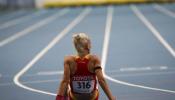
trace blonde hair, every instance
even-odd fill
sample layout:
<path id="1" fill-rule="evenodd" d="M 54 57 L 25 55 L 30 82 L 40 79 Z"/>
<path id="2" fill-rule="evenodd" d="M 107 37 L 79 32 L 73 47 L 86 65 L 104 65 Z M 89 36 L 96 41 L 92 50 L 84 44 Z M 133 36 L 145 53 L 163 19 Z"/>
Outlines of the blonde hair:
<path id="1" fill-rule="evenodd" d="M 80 52 L 84 50 L 89 50 L 90 48 L 89 44 L 90 46 L 89 42 L 90 44 L 90 40 L 89 36 L 84 33 L 76 33 L 74 34 L 73 35 L 73 41 L 76 48 L 79 53 L 80 50 Z"/>

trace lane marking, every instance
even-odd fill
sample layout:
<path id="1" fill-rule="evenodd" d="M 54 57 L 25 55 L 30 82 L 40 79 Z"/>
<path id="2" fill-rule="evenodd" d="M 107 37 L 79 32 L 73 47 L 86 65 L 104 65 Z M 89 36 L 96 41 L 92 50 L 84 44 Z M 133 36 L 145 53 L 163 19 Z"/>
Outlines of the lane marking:
<path id="1" fill-rule="evenodd" d="M 46 11 L 42 11 L 40 12 L 36 12 L 32 14 L 21 17 L 10 21 L 6 22 L 1 25 L 0 26 L 0 30 L 3 29 L 7 28 L 11 26 L 13 26 L 22 22 L 26 20 L 30 19 L 34 16 L 41 16 L 41 15 L 46 13 Z"/>
<path id="2" fill-rule="evenodd" d="M 170 71 L 168 72 L 156 72 L 152 73 L 154 72 L 150 73 L 141 73 L 127 74 L 113 74 L 110 76 L 115 78 L 124 77 L 134 77 L 137 76 L 135 77 L 140 76 L 145 76 L 160 75 L 175 74 L 175 70 L 174 72 L 172 71 L 173 72 Z M 46 83 L 57 82 L 62 80 L 58 78 L 55 79 L 43 80 L 29 81 L 21 81 L 22 84 L 35 84 Z M 0 86 L 6 86 L 15 85 L 13 82 L 9 83 L 11 82 L 7 83 L 0 83 Z M 58 75 L 62 74 L 61 75 L 64 73 L 59 73 L 56 75 L 60 74 Z M 35 76 L 37 75 L 33 75 L 31 76 Z"/>
<path id="3" fill-rule="evenodd" d="M 160 70 L 165 70 L 170 69 L 166 66 L 162 66 L 161 65 Z"/>
<path id="4" fill-rule="evenodd" d="M 39 72 L 35 75 L 39 75 L 42 76 L 45 75 L 43 76 L 47 75 L 45 76 L 50 75 L 54 75 L 63 74 L 63 70 L 61 71 L 45 71 Z"/>
<path id="5" fill-rule="evenodd" d="M 173 72 L 171 71 L 175 72 L 175 69 L 174 68 L 170 68 L 166 66 L 148 66 L 146 67 L 133 67 L 121 68 L 113 70 L 106 70 L 105 72 L 107 73 L 114 74 L 114 73 L 118 75 L 118 74 L 122 74 L 126 72 L 126 73 L 131 72 L 140 72 L 148 74 L 151 73 L 156 73 L 156 74 L 160 72 L 161 71 L 163 71 L 163 73 L 167 73 L 165 72 L 169 73 L 169 71 Z M 26 77 L 31 76 L 50 76 L 59 75 L 63 75 L 64 70 L 63 72 L 63 70 L 58 71 L 52 70 L 54 71 L 42 71 L 38 72 L 35 74 L 25 75 Z M 131 73 L 134 74 L 136 73 Z"/>
<path id="6" fill-rule="evenodd" d="M 108 51 L 107 53 L 108 50 L 110 37 L 110 32 L 112 23 L 113 9 L 111 5 L 108 9 L 106 27 L 105 32 L 105 36 L 103 48 L 102 57 L 102 66 L 104 70 L 105 70 L 107 55 Z M 135 84 L 123 81 L 121 81 L 111 77 L 112 76 L 107 75 L 103 70 L 104 74 L 104 77 L 109 80 L 115 83 L 116 83 L 129 86 L 134 87 L 145 89 L 157 91 L 171 93 L 173 93 L 174 95 L 175 91 L 163 89 L 155 88 L 146 86 L 140 85 Z"/>
<path id="7" fill-rule="evenodd" d="M 165 73 L 167 72 L 168 74 L 171 70 L 171 72 L 175 72 L 175 68 L 170 68 L 166 66 L 161 66 L 157 67 L 151 67 L 150 66 L 151 70 L 148 70 L 147 67 L 142 67 L 139 69 L 135 68 L 137 67 L 132 67 L 122 68 L 111 70 L 106 70 L 105 72 L 109 74 L 110 74 L 114 75 L 112 74 L 121 75 L 119 74 L 125 75 L 125 73 L 132 72 L 141 72 L 145 74 L 146 72 L 146 74 L 153 73 L 157 74 L 159 71 L 163 71 L 161 72 Z M 61 77 L 62 74 L 63 76 L 63 70 L 57 71 L 56 71 L 57 69 L 49 71 L 40 71 L 36 73 L 32 73 L 23 75 L 23 77 L 28 77 L 43 76 L 53 76 L 57 75 L 55 76 L 59 75 Z M 5 76 L 3 75 L 4 78 L 10 78 L 14 76 L 11 75 L 5 75 Z M 2 77 L 2 73 L 0 76 L 1 77 Z M 136 74 L 134 73 L 133 73 L 131 74 Z"/>
<path id="8" fill-rule="evenodd" d="M 130 72 L 143 71 L 153 71 L 162 70 L 166 70 L 169 68 L 166 66 L 156 66 L 158 67 L 154 66 L 156 67 L 152 66 L 148 66 L 146 67 L 132 67 L 120 68 L 119 70 L 122 72 Z"/>
<path id="9" fill-rule="evenodd" d="M 136 6 L 132 5 L 133 6 L 130 6 L 133 11 L 136 15 L 146 26 L 153 34 L 159 41 L 171 54 L 175 59 L 175 51 L 174 50 L 168 43 L 161 35 L 158 31 L 157 29 L 156 31 L 156 29 L 146 18 L 139 10 Z"/>
<path id="10" fill-rule="evenodd" d="M 169 71 L 165 72 L 154 72 L 140 73 L 126 74 L 113 74 L 110 76 L 115 78 L 116 77 L 127 77 L 140 76 L 138 77 L 143 76 L 147 76 L 160 75 L 174 74 L 175 74 L 175 71 Z"/>
<path id="11" fill-rule="evenodd" d="M 169 10 L 168 9 L 157 4 L 154 4 L 154 8 L 163 13 L 173 18 L 175 18 L 175 13 Z"/>
<path id="12" fill-rule="evenodd" d="M 108 10 L 106 19 L 106 23 L 105 34 L 103 43 L 102 58 L 101 64 L 103 69 L 104 69 L 104 70 L 102 70 L 105 76 L 105 73 L 105 67 L 107 59 L 109 41 L 110 39 L 110 33 L 112 25 L 113 11 L 113 7 L 111 6 L 109 6 L 107 10 Z"/>
<path id="13" fill-rule="evenodd" d="M 67 9 L 63 9 L 65 10 L 61 10 L 60 12 L 53 15 L 42 20 L 38 22 L 33 25 L 32 25 L 25 29 L 21 31 L 16 33 L 8 38 L 4 40 L 0 41 L 0 47 L 1 47 L 19 38 L 30 33 L 35 30 L 36 30 L 41 27 L 48 24 L 50 22 L 54 20 L 57 20 L 55 19 L 66 14 L 69 10 Z"/>
<path id="14" fill-rule="evenodd" d="M 165 74 L 171 73 L 175 73 L 175 71 L 170 70 L 168 71 L 165 69 L 164 68 L 162 72 L 159 71 L 162 69 L 157 70 L 155 70 L 159 72 L 151 71 L 152 72 L 148 71 L 143 72 L 143 70 L 138 71 L 141 73 L 132 73 L 128 75 L 132 75 L 133 74 L 134 75 L 136 74 L 143 75 L 141 74 L 145 75 L 149 75 L 149 74 L 153 75 L 156 74 L 154 75 L 161 74 L 167 73 Z M 50 76 L 59 75 L 63 75 L 63 70 L 61 71 L 45 71 L 47 72 L 43 71 L 42 71 L 32 75 L 30 76 Z M 128 69 L 130 70 L 119 71 L 121 70 L 114 70 L 110 71 L 112 70 L 104 71 L 107 73 L 113 75 L 114 74 L 122 76 L 120 75 L 124 76 L 123 75 L 125 76 L 125 72 L 129 73 L 127 72 L 129 71 L 130 72 L 134 72 L 139 70 L 132 70 Z"/>
<path id="15" fill-rule="evenodd" d="M 28 64 L 15 75 L 13 80 L 16 85 L 20 87 L 34 92 L 41 93 L 49 95 L 57 96 L 56 95 L 55 93 L 52 93 L 36 89 L 26 86 L 19 81 L 20 77 L 26 72 L 40 59 L 53 47 L 57 44 L 55 43 L 57 43 L 71 30 L 79 23 L 89 14 L 92 9 L 90 8 L 86 8 L 83 12 L 78 15 L 75 19 L 62 30 L 50 43 L 35 56 Z"/>
<path id="16" fill-rule="evenodd" d="M 23 84 L 35 84 L 44 83 L 57 82 L 61 80 L 62 79 L 51 79 L 53 80 L 49 79 L 51 80 L 42 80 L 32 81 L 20 82 Z"/>
<path id="17" fill-rule="evenodd" d="M 172 70 L 170 71 L 175 70 L 175 68 L 171 68 L 167 66 L 147 66 L 145 67 L 127 67 L 123 68 L 123 67 L 112 70 L 106 70 L 107 73 L 120 72 L 120 73 L 123 72 L 141 72 L 146 71 L 144 72 L 153 71 L 167 71 Z"/>
<path id="18" fill-rule="evenodd" d="M 52 79 L 48 80 L 43 80 L 29 81 L 24 81 L 20 83 L 24 84 L 37 84 L 44 83 L 57 82 L 61 80 L 62 79 L 60 79 L 56 78 L 58 79 L 54 79 L 50 80 Z M 16 85 L 12 82 L 7 82 L 9 83 L 0 83 L 0 86 L 5 86 Z"/>
<path id="19" fill-rule="evenodd" d="M 123 72 L 128 72 L 141 71 L 145 71 L 152 70 L 152 68 L 150 67 L 143 67 L 139 68 L 133 67 L 129 67 L 131 68 L 120 68 L 120 71 Z"/>

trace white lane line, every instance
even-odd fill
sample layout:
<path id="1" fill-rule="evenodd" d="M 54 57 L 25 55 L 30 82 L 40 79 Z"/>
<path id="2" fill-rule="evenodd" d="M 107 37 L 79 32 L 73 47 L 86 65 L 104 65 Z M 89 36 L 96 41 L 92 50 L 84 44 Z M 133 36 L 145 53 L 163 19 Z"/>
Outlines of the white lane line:
<path id="1" fill-rule="evenodd" d="M 1 47 L 19 38 L 30 33 L 35 30 L 36 30 L 41 27 L 48 24 L 50 22 L 54 20 L 58 17 L 62 16 L 68 12 L 70 10 L 67 9 L 63 9 L 65 10 L 61 10 L 60 12 L 53 15 L 40 21 L 39 22 L 34 24 L 35 25 L 32 25 L 25 29 L 17 33 L 16 33 L 8 38 L 4 40 L 0 41 L 0 47 Z"/>
<path id="2" fill-rule="evenodd" d="M 133 73 L 127 74 L 125 74 L 125 72 L 125 71 L 115 70 L 111 70 L 113 71 L 104 71 L 107 73 L 112 75 L 111 77 L 113 77 L 113 74 L 115 76 L 119 77 L 126 76 L 130 77 L 128 76 L 136 76 L 143 75 L 141 76 L 150 75 L 154 75 L 169 74 L 175 74 L 175 71 L 165 71 L 165 70 L 160 72 L 160 70 L 157 72 L 153 71 L 149 71 L 148 73 L 148 71 L 144 72 L 140 71 L 136 73 L 134 72 L 136 71 L 130 71 L 128 70 L 127 72 L 126 70 L 126 73 L 128 73 L 128 71 Z M 56 76 L 54 75 L 58 76 L 56 75 L 62 75 L 63 73 L 63 71 L 51 71 L 47 72 L 39 72 L 36 74 L 30 75 L 33 76 Z"/>
<path id="3" fill-rule="evenodd" d="M 175 72 L 175 71 L 172 70 L 175 70 L 174 68 L 170 68 L 166 66 L 148 66 L 146 67 L 133 67 L 121 68 L 113 70 L 107 70 L 104 72 L 113 74 L 114 73 L 118 75 L 118 74 L 122 74 L 123 75 L 124 73 L 133 72 L 139 72 L 148 74 L 151 73 L 157 73 L 161 71 L 164 73 L 171 71 Z M 42 71 L 38 72 L 35 74 L 31 74 L 25 75 L 25 77 L 36 76 L 51 76 L 58 75 L 62 75 L 64 71 L 62 70 L 58 71 L 53 70 L 49 71 Z M 134 74 L 136 73 L 131 73 Z"/>
<path id="4" fill-rule="evenodd" d="M 169 68 L 166 66 L 156 66 L 158 67 L 154 66 L 156 67 L 152 66 L 148 66 L 146 67 L 130 67 L 120 68 L 119 70 L 122 72 L 134 72 L 138 71 L 136 72 L 141 71 L 155 71 L 160 70 L 158 71 L 162 70 L 166 70 Z"/>
<path id="5" fill-rule="evenodd" d="M 143 76 L 147 76 L 160 75 L 164 75 L 175 74 L 175 71 L 168 71 L 166 72 L 152 72 L 140 73 L 126 74 L 112 74 L 111 77 L 132 77 L 136 76 L 140 77 Z"/>
<path id="6" fill-rule="evenodd" d="M 162 66 L 161 65 L 160 70 L 165 70 L 170 69 L 166 66 Z"/>
<path id="7" fill-rule="evenodd" d="M 20 77 L 26 72 L 40 59 L 53 47 L 71 30 L 79 23 L 89 14 L 91 10 L 90 8 L 86 8 L 83 12 L 78 15 L 69 25 L 68 23 L 68 26 L 64 28 L 64 30 L 59 33 L 50 43 L 35 56 L 28 64 L 15 75 L 13 80 L 16 85 L 20 87 L 34 92 L 46 94 L 56 96 L 56 94 L 54 93 L 52 93 L 36 89 L 26 86 L 19 81 Z"/>
<path id="8" fill-rule="evenodd" d="M 146 76 L 161 75 L 166 75 L 175 74 L 175 70 L 174 72 L 172 71 L 173 72 L 170 71 L 168 72 L 154 72 L 150 73 L 152 72 L 148 73 L 141 73 L 127 74 L 113 74 L 110 76 L 114 78 L 125 77 L 135 77 L 140 76 L 138 77 L 142 76 Z M 61 80 L 62 79 L 57 78 L 56 79 L 42 80 L 28 81 L 24 81 L 20 82 L 23 84 L 35 84 L 46 83 L 57 82 Z M 0 83 L 0 86 L 5 86 L 16 85 L 14 83 L 10 82 L 6 83 Z M 64 74 L 62 73 L 57 73 L 57 75 Z M 36 73 L 35 75 L 31 75 L 33 76 L 37 76 Z"/>
<path id="9" fill-rule="evenodd" d="M 37 75 L 43 76 L 47 75 L 45 76 L 50 75 L 54 75 L 63 74 L 63 71 L 41 71 L 43 72 L 38 72 Z"/>
<path id="10" fill-rule="evenodd" d="M 20 82 L 23 84 L 35 84 L 44 83 L 57 82 L 61 80 L 62 79 L 51 79 L 53 80 L 49 79 L 51 80 L 42 80 L 32 81 Z"/>
<path id="11" fill-rule="evenodd" d="M 48 80 L 43 80 L 29 81 L 24 81 L 20 83 L 24 84 L 37 84 L 44 83 L 57 82 L 61 80 L 62 79 L 56 78 L 58 79 L 54 79 L 50 80 L 52 79 Z M 9 83 L 0 83 L 0 86 L 5 86 L 16 85 L 12 82 L 7 82 Z"/>
<path id="12" fill-rule="evenodd" d="M 128 72 L 141 71 L 149 71 L 153 69 L 150 67 L 142 67 L 138 68 L 134 67 L 129 67 L 131 68 L 120 68 L 120 71 L 123 72 Z"/>
<path id="13" fill-rule="evenodd" d="M 124 72 L 142 72 L 155 71 L 162 71 L 175 70 L 175 68 L 171 68 L 167 66 L 148 66 L 144 67 L 124 67 L 123 69 L 123 67 L 115 69 L 116 70 L 106 70 L 106 72 L 110 73 L 117 72 L 121 72 L 119 73 Z"/>
<path id="14" fill-rule="evenodd" d="M 41 12 L 36 12 L 32 14 L 21 17 L 7 22 L 2 24 L 1 26 L 0 24 L 0 30 L 3 29 L 4 29 L 17 24 L 29 19 L 30 19 L 34 16 L 40 16 L 45 13 L 47 12 L 45 11 L 39 11 Z"/>
<path id="15" fill-rule="evenodd" d="M 104 70 L 102 70 L 105 75 L 105 68 L 105 67 L 107 59 L 108 49 L 109 42 L 110 38 L 110 33 L 112 25 L 113 12 L 113 8 L 114 7 L 110 6 L 108 8 L 108 13 L 106 19 L 106 23 L 105 34 L 103 44 L 102 59 L 101 63 L 102 61 L 101 65 L 102 63 L 102 67 Z"/>
<path id="16" fill-rule="evenodd" d="M 127 74 L 112 74 L 111 77 L 129 77 L 140 76 L 138 77 L 142 76 L 146 76 L 159 75 L 166 75 L 175 74 L 175 71 L 171 71 L 167 72 L 155 72 L 145 73 L 141 73 Z M 20 83 L 27 84 L 31 84 L 44 83 L 53 82 L 57 82 L 61 80 L 62 79 L 56 78 L 58 79 L 46 80 L 42 80 L 30 81 L 22 82 Z M 64 71 L 61 71 L 56 74 L 58 75 L 59 73 L 59 75 L 64 73 L 62 72 Z"/>
<path id="17" fill-rule="evenodd" d="M 110 30 L 108 29 L 111 29 L 112 20 L 113 12 L 113 8 L 111 7 L 109 7 L 108 10 L 106 26 L 105 35 L 104 43 L 103 47 L 102 58 L 102 62 L 103 60 L 102 65 L 103 69 L 105 70 L 107 56 L 108 46 L 109 48 Z M 141 85 L 139 85 L 127 82 L 122 81 L 115 79 L 108 75 L 104 72 L 104 77 L 109 80 L 116 83 L 129 86 L 140 88 L 145 89 L 151 90 L 164 92 L 171 93 L 175 93 L 175 91 L 162 89 L 150 87 Z"/>
<path id="18" fill-rule="evenodd" d="M 173 18 L 175 18 L 175 13 L 157 4 L 155 4 L 154 7 L 155 8 L 159 11 Z"/>
<path id="19" fill-rule="evenodd" d="M 138 17 L 146 26 L 153 34 L 159 41 L 171 54 L 175 59 L 175 51 L 174 50 L 168 43 L 161 35 L 158 31 L 157 29 L 156 31 L 156 29 L 146 18 L 139 10 L 136 6 L 132 5 L 133 6 L 130 6 L 133 11 L 136 15 L 137 17 L 138 15 Z"/>

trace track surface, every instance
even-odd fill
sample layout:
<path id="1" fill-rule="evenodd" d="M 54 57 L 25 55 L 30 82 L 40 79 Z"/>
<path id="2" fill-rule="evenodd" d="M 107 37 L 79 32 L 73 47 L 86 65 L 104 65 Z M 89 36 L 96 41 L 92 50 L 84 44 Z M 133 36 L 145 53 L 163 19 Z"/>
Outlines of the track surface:
<path id="1" fill-rule="evenodd" d="M 72 34 L 78 32 L 85 32 L 92 38 L 92 53 L 97 55 L 101 58 L 103 67 L 107 81 L 114 95 L 117 96 L 118 100 L 175 100 L 175 82 L 174 78 L 175 74 L 175 10 L 175 4 L 166 4 L 162 5 L 152 4 L 150 5 L 134 5 L 112 6 L 99 7 L 73 8 L 40 10 L 36 11 L 34 10 L 28 11 L 22 10 L 11 12 L 1 12 L 0 15 L 0 88 L 0 100 L 54 100 L 63 72 L 63 59 L 65 55 L 76 54 L 72 43 Z M 107 100 L 107 99 L 100 87 L 100 100 Z"/>

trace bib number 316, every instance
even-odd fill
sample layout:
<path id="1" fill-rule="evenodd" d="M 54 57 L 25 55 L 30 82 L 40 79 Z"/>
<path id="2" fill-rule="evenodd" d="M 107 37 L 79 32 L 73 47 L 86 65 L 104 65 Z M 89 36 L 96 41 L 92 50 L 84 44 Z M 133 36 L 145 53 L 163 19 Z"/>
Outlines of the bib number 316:
<path id="1" fill-rule="evenodd" d="M 74 87 L 73 85 L 74 89 L 74 91 L 81 93 L 89 93 L 93 91 L 95 82 L 93 81 L 74 81 L 73 83 Z"/>
<path id="2" fill-rule="evenodd" d="M 91 85 L 89 81 L 81 81 L 77 82 L 78 87 L 77 85 L 78 90 L 79 89 L 83 88 L 84 89 L 88 89 L 92 86 Z"/>

